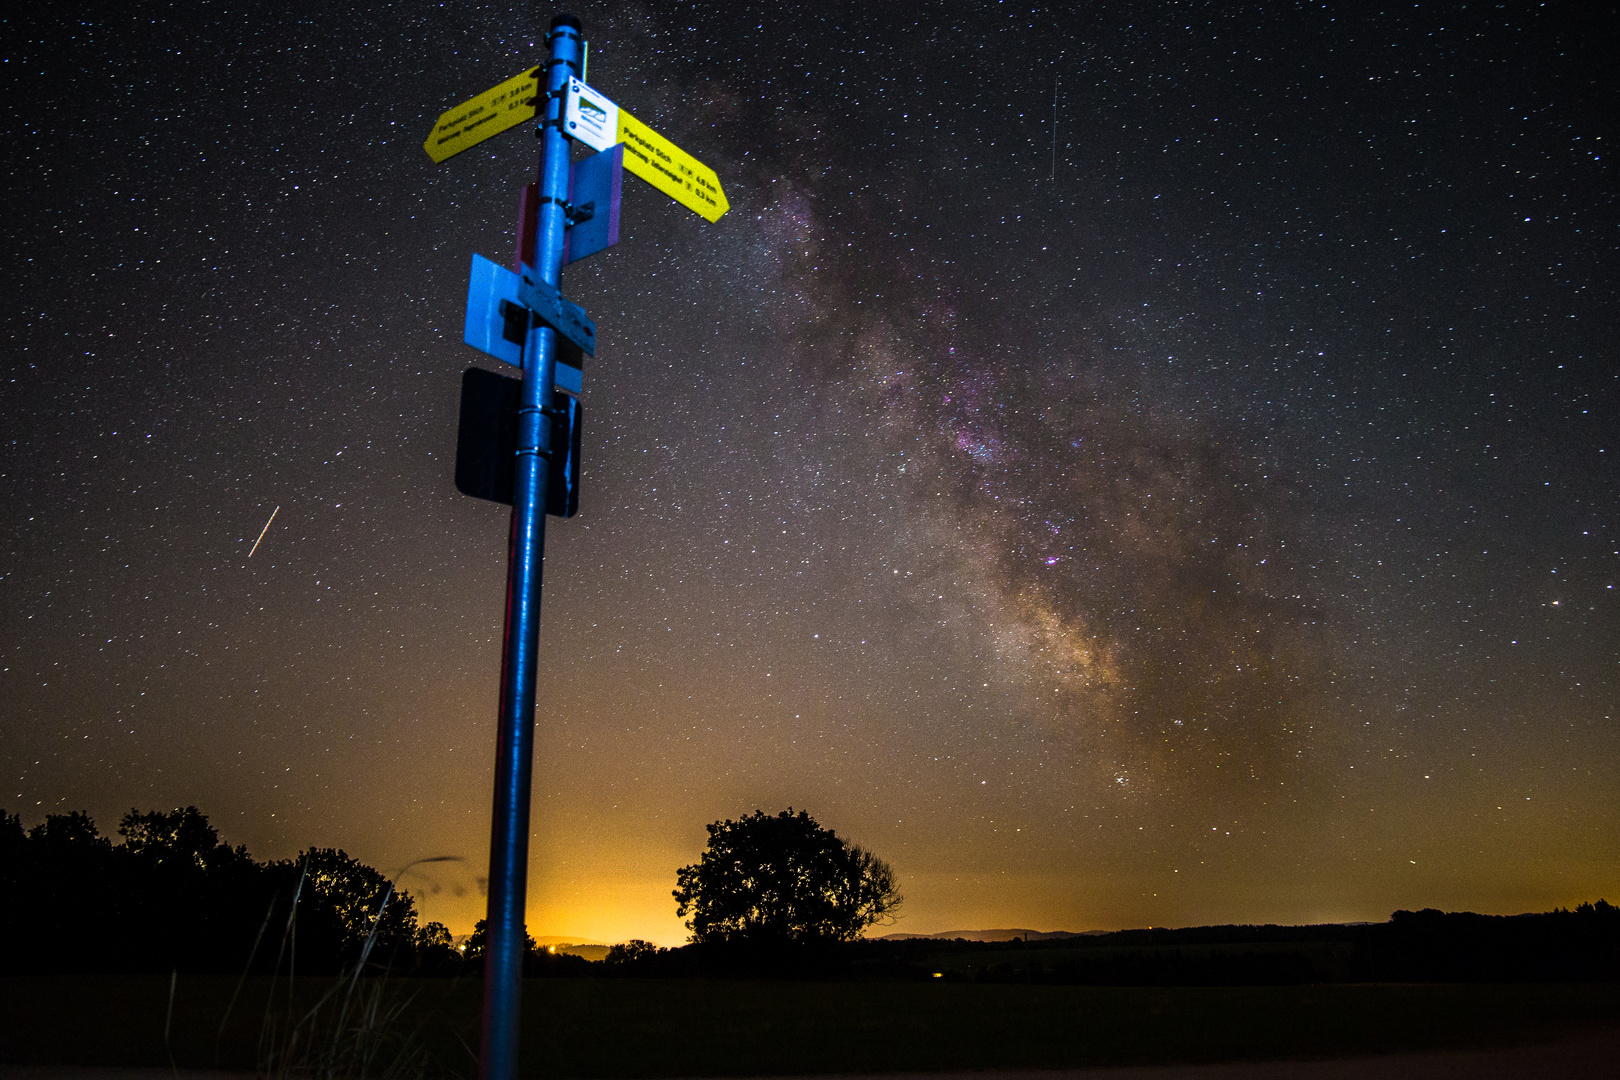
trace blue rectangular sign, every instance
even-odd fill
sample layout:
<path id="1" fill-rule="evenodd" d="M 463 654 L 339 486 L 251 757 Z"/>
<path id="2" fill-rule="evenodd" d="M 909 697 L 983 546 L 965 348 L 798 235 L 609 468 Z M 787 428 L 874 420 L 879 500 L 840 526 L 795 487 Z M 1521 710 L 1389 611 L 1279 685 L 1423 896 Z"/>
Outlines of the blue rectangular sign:
<path id="1" fill-rule="evenodd" d="M 571 164 L 569 203 L 573 216 L 564 233 L 563 265 L 580 260 L 616 244 L 619 238 L 624 148 L 621 144 Z M 538 185 L 531 183 L 522 190 L 520 197 L 513 269 L 519 272 L 524 264 L 534 265 L 537 227 Z"/>
<path id="2" fill-rule="evenodd" d="M 479 255 L 473 254 L 464 330 L 464 342 L 501 361 L 521 368 L 524 338 L 528 323 L 528 312 L 519 298 L 521 280 L 517 274 Z M 582 393 L 582 369 L 563 360 L 579 360 L 578 354 L 565 348 L 559 354 L 555 378 L 556 388 L 577 396 Z"/>
<path id="3" fill-rule="evenodd" d="M 571 167 L 569 203 L 575 214 L 575 221 L 565 232 L 563 255 L 564 265 L 587 257 L 618 243 L 623 172 L 623 145 L 619 144 L 574 163 Z M 581 219 L 581 214 L 588 206 L 591 216 Z"/>

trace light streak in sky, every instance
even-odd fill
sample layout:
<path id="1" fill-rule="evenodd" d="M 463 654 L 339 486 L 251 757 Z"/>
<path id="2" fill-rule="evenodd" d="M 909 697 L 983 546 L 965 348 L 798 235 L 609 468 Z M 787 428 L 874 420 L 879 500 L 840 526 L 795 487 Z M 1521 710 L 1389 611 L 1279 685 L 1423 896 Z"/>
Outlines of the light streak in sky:
<path id="1" fill-rule="evenodd" d="M 279 513 L 279 504 L 273 511 L 270 517 L 250 550 L 248 558 L 251 558 L 254 553 L 267 532 L 277 513 Z"/>

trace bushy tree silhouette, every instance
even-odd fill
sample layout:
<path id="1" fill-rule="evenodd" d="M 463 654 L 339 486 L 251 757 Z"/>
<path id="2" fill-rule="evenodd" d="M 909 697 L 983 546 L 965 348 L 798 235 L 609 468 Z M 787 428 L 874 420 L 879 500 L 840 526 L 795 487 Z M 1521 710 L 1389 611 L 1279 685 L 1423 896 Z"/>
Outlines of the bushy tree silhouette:
<path id="1" fill-rule="evenodd" d="M 381 961 L 403 956 L 415 946 L 418 930 L 414 901 L 408 893 L 395 890 L 387 876 L 337 849 L 311 848 L 300 857 L 306 877 L 300 933 L 305 933 L 305 926 L 327 935 L 329 947 L 347 963 L 358 959 L 370 943 L 370 955 Z"/>
<path id="2" fill-rule="evenodd" d="M 27 832 L 25 843 L 15 847 L 4 873 L 4 913 L 8 921 L 8 955 L 28 964 L 49 957 L 60 971 L 93 970 L 109 952 L 116 953 L 121 936 L 119 929 L 127 896 L 122 890 L 108 890 L 108 883 L 119 879 L 117 851 L 87 814 L 78 811 L 50 816 Z"/>
<path id="3" fill-rule="evenodd" d="M 194 805 L 168 812 L 152 811 L 143 814 L 132 808 L 119 823 L 118 834 L 124 838 L 123 848 L 129 855 L 161 864 L 190 864 L 201 869 L 211 869 L 247 859 L 246 847 L 232 848 L 221 842 L 217 831 Z"/>
<path id="4" fill-rule="evenodd" d="M 743 942 L 759 944 L 852 940 L 869 926 L 893 915 L 902 901 L 892 869 L 883 861 L 821 826 L 804 811 L 794 814 L 791 808 L 771 817 L 760 810 L 737 821 L 727 820 L 708 825 L 709 843 L 699 862 L 679 869 L 675 893 L 678 916 L 693 916 L 686 924 L 694 943 Z"/>
<path id="5" fill-rule="evenodd" d="M 114 845 L 85 813 L 54 814 L 26 832 L 18 816 L 0 810 L 0 925 L 11 932 L 0 958 L 2 972 L 172 971 L 211 972 L 269 971 L 284 961 L 312 974 L 345 970 L 364 956 L 371 969 L 448 971 L 461 964 L 446 928 L 434 922 L 419 928 L 413 900 L 383 874 L 338 850 L 313 848 L 290 860 L 259 863 L 242 847 L 230 847 L 195 806 L 168 811 L 128 812 L 117 829 L 124 842 Z"/>
<path id="6" fill-rule="evenodd" d="M 102 886 L 116 888 L 117 901 L 110 925 L 115 940 L 109 948 L 129 970 L 160 970 L 165 966 L 190 970 L 224 965 L 217 958 L 239 950 L 262 924 L 269 898 L 264 894 L 263 873 L 244 848 L 230 848 L 195 805 L 180 809 L 141 813 L 132 808 L 122 819 L 117 830 L 124 842 L 112 850 L 111 875 Z"/>
<path id="7" fill-rule="evenodd" d="M 642 939 L 630 939 L 630 940 L 612 945 L 603 959 L 607 965 L 644 965 L 657 956 L 661 950 L 657 945 Z"/>
<path id="8" fill-rule="evenodd" d="M 468 959 L 482 959 L 488 936 L 488 925 L 486 919 L 481 919 L 476 922 L 473 930 L 464 943 L 464 956 Z M 525 944 L 524 951 L 526 955 L 538 953 L 539 949 L 538 944 L 525 928 Z"/>

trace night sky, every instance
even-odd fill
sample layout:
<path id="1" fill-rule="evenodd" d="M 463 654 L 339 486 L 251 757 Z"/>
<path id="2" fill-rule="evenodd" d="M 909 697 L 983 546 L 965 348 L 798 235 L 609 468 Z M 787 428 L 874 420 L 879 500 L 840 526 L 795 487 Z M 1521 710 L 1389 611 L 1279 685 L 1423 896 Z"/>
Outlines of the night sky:
<path id="1" fill-rule="evenodd" d="M 529 922 L 536 936 L 684 941 L 669 891 L 715 819 L 794 806 L 889 860 L 908 899 L 896 931 L 1370 920 L 1425 906 L 1508 914 L 1620 895 L 1620 498 L 1615 28 L 1579 4 L 581 3 L 593 85 L 716 170 L 733 209 L 712 225 L 627 175 L 620 245 L 564 270 L 563 291 L 597 320 L 599 354 L 586 363 L 582 513 L 547 529 Z M 122 812 L 194 804 L 261 860 L 331 845 L 389 872 L 427 855 L 465 858 L 404 877 L 424 916 L 466 933 L 483 904 L 509 511 L 456 493 L 452 476 L 461 370 L 502 367 L 460 341 L 470 256 L 510 262 L 517 195 L 537 164 L 527 125 L 435 166 L 421 145 L 440 112 L 542 61 L 549 8 L 499 4 L 91 3 L 7 17 L 4 392 L 0 402 L 0 805 L 25 821 L 82 808 L 112 833 Z"/>

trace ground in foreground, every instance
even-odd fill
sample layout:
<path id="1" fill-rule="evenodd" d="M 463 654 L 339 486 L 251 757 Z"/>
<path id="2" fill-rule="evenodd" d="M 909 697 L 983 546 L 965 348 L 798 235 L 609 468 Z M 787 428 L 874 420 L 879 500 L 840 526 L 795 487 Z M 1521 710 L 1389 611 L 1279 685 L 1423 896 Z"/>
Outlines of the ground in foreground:
<path id="1" fill-rule="evenodd" d="M 543 979 L 524 984 L 524 1069 L 526 1078 L 611 1078 L 1090 1068 L 1317 1059 L 1578 1041 L 1620 1028 L 1620 986 L 1609 984 L 1328 985 L 1276 987 L 1120 987 L 610 979 Z M 0 1062 L 16 1065 L 159 1066 L 252 1070 L 262 1064 L 265 1045 L 287 1047 L 286 1032 L 335 984 L 330 980 L 277 981 L 198 976 L 176 979 L 171 1008 L 169 978 L 141 976 L 0 978 Z M 480 989 L 476 983 L 452 980 L 361 981 L 353 995 L 397 1014 L 375 1043 L 374 1076 L 391 1053 L 408 1056 L 407 1075 L 474 1075 Z M 340 1039 L 315 1024 L 315 1053 Z"/>

